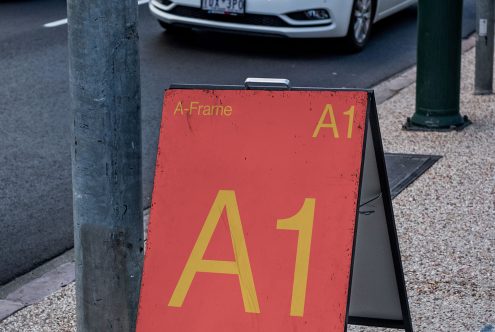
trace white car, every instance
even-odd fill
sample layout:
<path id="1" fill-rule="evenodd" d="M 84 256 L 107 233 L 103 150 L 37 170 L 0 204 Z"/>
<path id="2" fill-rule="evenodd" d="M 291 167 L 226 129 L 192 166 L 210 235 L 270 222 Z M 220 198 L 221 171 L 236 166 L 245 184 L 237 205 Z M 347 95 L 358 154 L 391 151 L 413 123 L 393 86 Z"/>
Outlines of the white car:
<path id="1" fill-rule="evenodd" d="M 317 38 L 344 37 L 349 47 L 354 50 L 361 50 L 369 39 L 372 23 L 399 11 L 417 2 L 417 0 L 150 0 L 149 7 L 151 12 L 159 21 L 163 27 L 170 30 L 174 28 L 189 27 L 229 31 L 251 34 L 274 35 L 296 38 Z"/>

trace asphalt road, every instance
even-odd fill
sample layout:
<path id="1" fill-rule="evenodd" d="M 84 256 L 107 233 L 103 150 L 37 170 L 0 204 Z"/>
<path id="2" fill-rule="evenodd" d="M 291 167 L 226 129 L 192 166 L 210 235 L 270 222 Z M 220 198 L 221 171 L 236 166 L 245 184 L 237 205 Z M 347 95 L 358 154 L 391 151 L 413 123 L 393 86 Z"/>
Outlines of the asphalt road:
<path id="1" fill-rule="evenodd" d="M 0 285 L 72 247 L 72 210 L 69 129 L 71 116 L 69 108 L 67 42 L 67 25 L 50 28 L 42 27 L 46 23 L 66 18 L 65 0 L 0 0 L 0 256 Z M 364 52 L 348 55 L 339 51 L 338 44 L 331 40 L 298 40 L 262 38 L 199 32 L 179 36 L 166 34 L 149 13 L 145 4 L 140 9 L 140 35 L 142 80 L 143 156 L 144 195 L 145 205 L 149 205 L 161 111 L 163 89 L 172 83 L 240 84 L 247 77 L 281 77 L 290 79 L 294 86 L 369 87 L 414 64 L 416 55 L 416 8 L 412 7 L 376 25 L 372 39 Z M 474 31 L 474 0 L 465 0 L 464 36 Z"/>

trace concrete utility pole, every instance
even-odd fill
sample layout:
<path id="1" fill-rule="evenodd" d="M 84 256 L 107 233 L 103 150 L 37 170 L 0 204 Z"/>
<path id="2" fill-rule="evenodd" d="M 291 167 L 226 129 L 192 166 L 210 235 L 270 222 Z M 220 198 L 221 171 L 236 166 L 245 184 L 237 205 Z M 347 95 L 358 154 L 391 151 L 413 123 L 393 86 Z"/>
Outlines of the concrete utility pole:
<path id="1" fill-rule="evenodd" d="M 476 5 L 477 38 L 476 47 L 475 83 L 475 94 L 491 94 L 493 91 L 493 81 L 494 37 L 494 0 L 477 0 Z"/>
<path id="2" fill-rule="evenodd" d="M 140 86 L 137 22 L 137 0 L 68 0 L 70 75 L 71 107 L 73 119 L 72 158 L 76 269 L 77 330 L 83 332 L 134 331 L 142 266 L 143 240 L 141 161 Z"/>
<path id="3" fill-rule="evenodd" d="M 463 0 L 419 0 L 418 11 L 418 37 L 416 111 L 403 128 L 411 130 L 435 130 L 460 129 L 470 123 L 466 117 L 461 116 L 459 110 L 460 88 L 461 38 Z"/>

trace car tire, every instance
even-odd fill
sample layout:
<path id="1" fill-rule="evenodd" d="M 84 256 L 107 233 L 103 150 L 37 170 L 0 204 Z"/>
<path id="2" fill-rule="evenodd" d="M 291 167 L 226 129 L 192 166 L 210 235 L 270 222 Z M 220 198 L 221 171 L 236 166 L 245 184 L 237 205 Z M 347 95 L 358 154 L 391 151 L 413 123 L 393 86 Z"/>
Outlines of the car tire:
<path id="1" fill-rule="evenodd" d="M 370 38 L 374 16 L 376 8 L 376 0 L 354 0 L 354 2 L 349 23 L 348 31 L 346 37 L 344 38 L 346 49 L 351 52 L 359 52 L 364 48 Z"/>

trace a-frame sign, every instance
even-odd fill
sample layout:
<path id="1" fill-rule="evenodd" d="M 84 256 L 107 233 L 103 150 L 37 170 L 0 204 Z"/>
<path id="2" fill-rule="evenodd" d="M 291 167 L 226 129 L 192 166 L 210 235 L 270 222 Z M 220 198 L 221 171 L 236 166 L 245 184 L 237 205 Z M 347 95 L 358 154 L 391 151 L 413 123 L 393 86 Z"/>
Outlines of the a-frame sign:
<path id="1" fill-rule="evenodd" d="M 200 332 L 297 331 L 302 332 L 345 331 L 348 324 L 354 324 L 400 328 L 412 332 L 411 322 L 374 97 L 372 91 L 301 88 L 222 86 L 172 86 L 165 94 L 147 246 L 136 331 Z"/>

